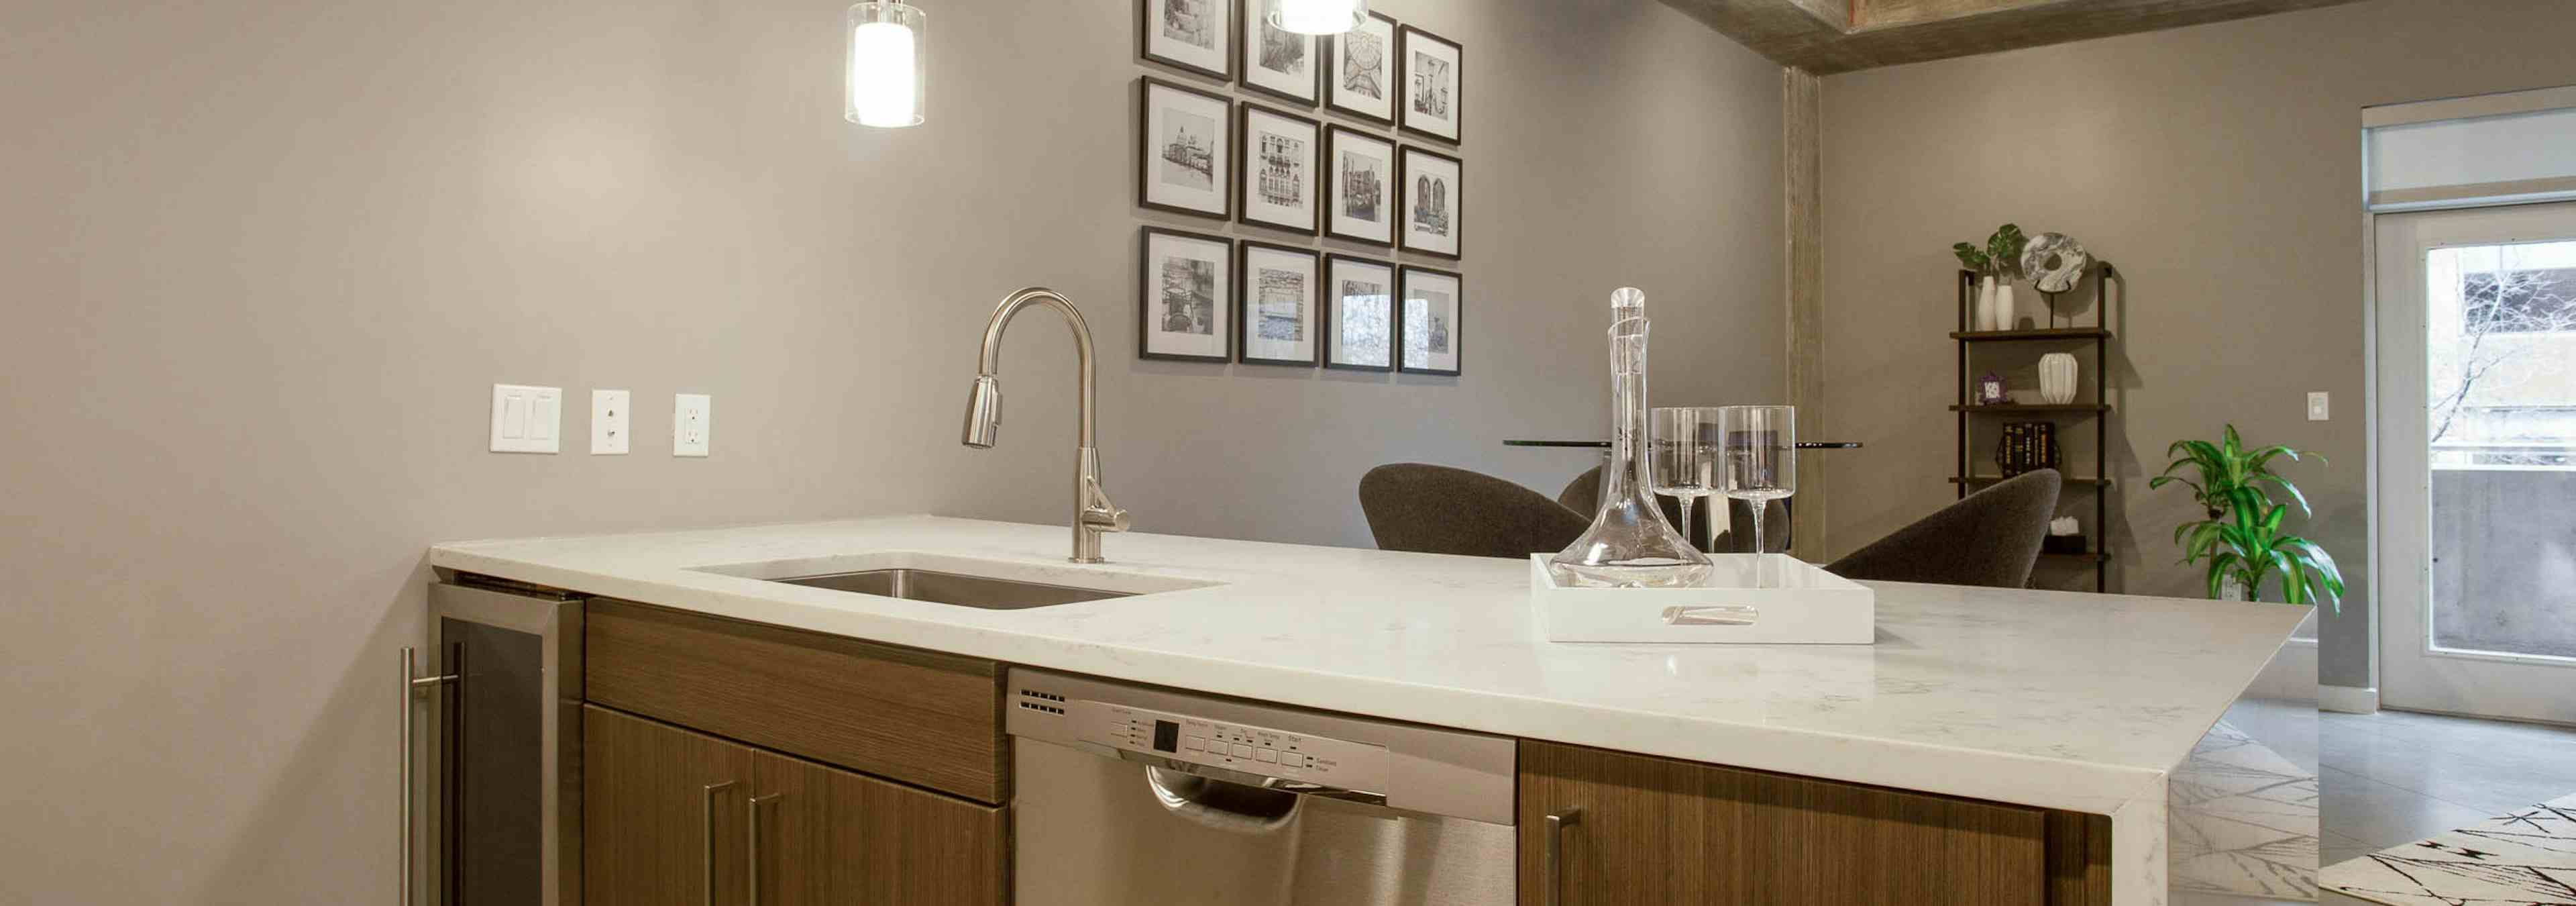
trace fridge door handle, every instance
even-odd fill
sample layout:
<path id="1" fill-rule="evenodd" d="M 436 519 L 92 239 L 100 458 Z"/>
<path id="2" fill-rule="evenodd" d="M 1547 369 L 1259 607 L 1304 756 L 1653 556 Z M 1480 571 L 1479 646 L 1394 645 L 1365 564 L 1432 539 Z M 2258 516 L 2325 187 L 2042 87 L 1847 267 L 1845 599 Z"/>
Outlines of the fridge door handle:
<path id="1" fill-rule="evenodd" d="M 398 724 L 398 773 L 400 792 L 398 804 L 398 905 L 412 906 L 415 881 L 415 828 L 414 801 L 416 796 L 414 770 L 416 741 L 413 726 L 413 707 L 420 696 L 456 682 L 454 674 L 418 676 L 417 649 L 407 646 L 400 649 L 400 675 L 401 685 Z"/>

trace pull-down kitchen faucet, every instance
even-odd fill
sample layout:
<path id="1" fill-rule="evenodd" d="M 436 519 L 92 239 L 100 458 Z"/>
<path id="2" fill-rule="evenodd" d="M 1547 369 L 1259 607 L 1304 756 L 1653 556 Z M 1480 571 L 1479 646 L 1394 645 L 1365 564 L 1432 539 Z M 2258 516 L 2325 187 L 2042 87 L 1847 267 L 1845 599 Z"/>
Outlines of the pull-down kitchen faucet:
<path id="1" fill-rule="evenodd" d="M 1070 327 L 1078 352 L 1078 434 L 1071 562 L 1102 563 L 1101 536 L 1105 533 L 1125 531 L 1130 527 L 1129 513 L 1111 503 L 1100 483 L 1094 419 L 1095 381 L 1092 337 L 1079 311 L 1061 295 L 1041 287 L 1028 287 L 1009 294 L 999 303 L 984 333 L 979 358 L 979 372 L 972 387 L 962 440 L 966 446 L 980 449 L 993 447 L 999 429 L 1001 399 L 997 377 L 999 348 L 1006 327 L 1022 309 L 1040 302 L 1060 312 Z"/>

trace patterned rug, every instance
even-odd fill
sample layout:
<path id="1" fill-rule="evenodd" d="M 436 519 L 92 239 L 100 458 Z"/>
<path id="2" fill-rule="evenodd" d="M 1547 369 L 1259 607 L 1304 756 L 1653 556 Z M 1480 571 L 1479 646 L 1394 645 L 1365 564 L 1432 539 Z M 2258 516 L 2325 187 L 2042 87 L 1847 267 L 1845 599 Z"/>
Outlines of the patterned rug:
<path id="1" fill-rule="evenodd" d="M 2301 768 L 2222 719 L 2169 779 L 2169 884 L 2173 890 L 2284 900 L 2312 901 L 2316 898 L 2319 806 L 2316 772 Z"/>
<path id="2" fill-rule="evenodd" d="M 2323 885 L 2346 895 L 2395 906 L 2576 906 L 2576 795 L 2571 795 L 2472 826 L 2333 865 L 2322 872 Z"/>

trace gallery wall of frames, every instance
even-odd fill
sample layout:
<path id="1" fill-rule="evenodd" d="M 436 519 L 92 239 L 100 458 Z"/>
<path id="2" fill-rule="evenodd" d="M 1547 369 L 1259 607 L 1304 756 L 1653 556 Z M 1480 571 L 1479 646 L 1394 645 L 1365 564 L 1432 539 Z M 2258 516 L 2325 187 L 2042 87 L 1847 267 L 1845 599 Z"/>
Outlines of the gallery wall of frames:
<path id="1" fill-rule="evenodd" d="M 1461 134 L 1462 47 L 1435 33 L 1373 12 L 1362 25 L 1342 35 L 1310 36 L 1273 28 L 1267 18 L 1279 0 L 1138 0 L 1135 12 L 1143 74 L 1138 78 L 1137 203 L 1141 208 L 1233 224 L 1239 236 L 1147 225 L 1140 228 L 1137 297 L 1140 358 L 1460 376 L 1465 298 Z"/>

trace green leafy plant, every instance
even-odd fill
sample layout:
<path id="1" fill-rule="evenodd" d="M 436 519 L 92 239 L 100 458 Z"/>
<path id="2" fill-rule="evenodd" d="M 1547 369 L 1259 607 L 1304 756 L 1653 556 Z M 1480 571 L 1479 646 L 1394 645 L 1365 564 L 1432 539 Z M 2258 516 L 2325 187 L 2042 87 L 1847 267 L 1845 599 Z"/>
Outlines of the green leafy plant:
<path id="1" fill-rule="evenodd" d="M 2175 457 L 2161 474 L 2148 482 L 2151 490 L 2176 482 L 2192 488 L 2208 517 L 2177 526 L 2173 540 L 2184 549 L 2183 564 L 2207 563 L 2207 595 L 2217 599 L 2229 578 L 2241 584 L 2249 598 L 2258 599 L 2262 582 L 2278 569 L 2285 599 L 2292 604 L 2315 604 L 2321 597 L 2338 608 L 2345 586 L 2336 563 L 2326 551 L 2309 540 L 2280 530 L 2288 505 L 2273 502 L 2267 487 L 2281 491 L 2310 519 L 2313 514 L 2303 494 L 2292 482 L 2269 469 L 2275 460 L 2301 461 L 2302 452 L 2282 444 L 2247 450 L 2231 423 L 2219 443 L 2196 440 L 2176 441 L 2167 452 Z M 2191 467 L 2199 479 L 2175 473 Z"/>
<path id="2" fill-rule="evenodd" d="M 1963 266 L 1982 275 L 2016 276 L 2020 274 L 2020 259 L 2029 241 L 2017 225 L 2008 223 L 2001 226 L 1989 237 L 1983 248 L 1967 242 L 1955 243 L 1952 250 Z"/>

